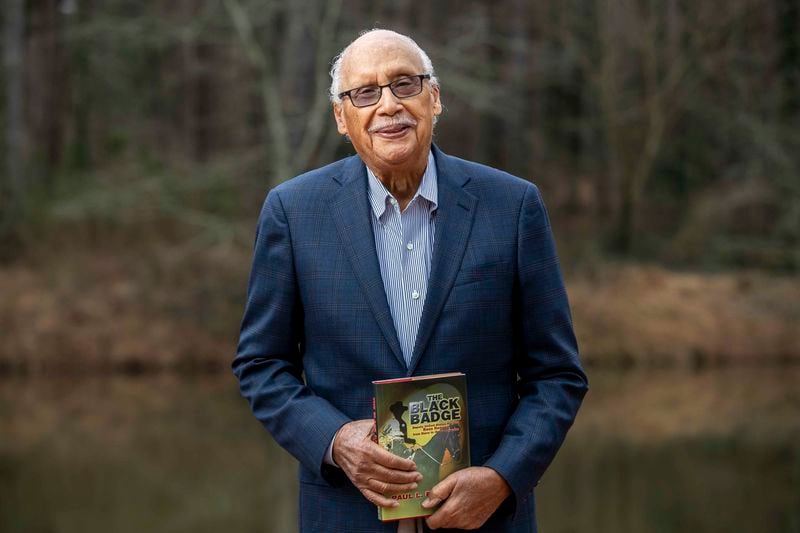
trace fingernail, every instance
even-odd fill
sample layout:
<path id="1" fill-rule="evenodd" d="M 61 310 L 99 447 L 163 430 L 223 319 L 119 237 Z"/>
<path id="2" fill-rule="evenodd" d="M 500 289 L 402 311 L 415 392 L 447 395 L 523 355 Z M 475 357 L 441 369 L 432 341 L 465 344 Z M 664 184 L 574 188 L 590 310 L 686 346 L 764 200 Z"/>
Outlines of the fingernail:
<path id="1" fill-rule="evenodd" d="M 423 479 L 423 478 L 422 474 L 418 473 L 416 479 L 416 481 L 419 481 Z"/>
<path id="2" fill-rule="evenodd" d="M 432 498 L 426 498 L 426 500 L 422 502 L 422 506 L 426 508 L 427 508 L 433 507 L 437 505 L 442 501 L 436 498 L 430 499 Z"/>
<path id="3" fill-rule="evenodd" d="M 417 483 L 412 483 L 411 489 L 415 489 L 419 486 L 418 485 Z"/>

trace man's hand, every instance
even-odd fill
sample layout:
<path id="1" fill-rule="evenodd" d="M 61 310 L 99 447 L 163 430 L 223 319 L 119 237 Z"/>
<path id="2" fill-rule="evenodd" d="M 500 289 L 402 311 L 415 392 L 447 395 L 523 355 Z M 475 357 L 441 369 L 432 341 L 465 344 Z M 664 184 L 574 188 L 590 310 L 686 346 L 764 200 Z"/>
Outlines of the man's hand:
<path id="1" fill-rule="evenodd" d="M 417 472 L 415 463 L 411 460 L 398 457 L 385 450 L 371 439 L 375 433 L 374 421 L 368 419 L 354 421 L 346 424 L 340 429 L 335 438 L 332 451 L 334 461 L 369 501 L 381 507 L 397 507 L 398 501 L 384 496 L 384 494 L 394 494 L 415 489 L 422 475 Z"/>
<path id="2" fill-rule="evenodd" d="M 426 508 L 432 508 L 444 501 L 444 505 L 426 519 L 427 524 L 431 529 L 444 528 L 476 529 L 482 526 L 491 515 L 511 492 L 509 485 L 496 471 L 487 467 L 470 467 L 451 474 L 432 488 L 428 497 L 421 505 Z"/>

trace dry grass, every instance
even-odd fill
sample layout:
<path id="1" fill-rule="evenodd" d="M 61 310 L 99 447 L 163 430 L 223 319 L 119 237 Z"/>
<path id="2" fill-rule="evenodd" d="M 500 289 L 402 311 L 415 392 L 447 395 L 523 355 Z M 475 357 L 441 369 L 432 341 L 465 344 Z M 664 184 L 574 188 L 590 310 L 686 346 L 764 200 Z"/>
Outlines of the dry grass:
<path id="1" fill-rule="evenodd" d="M 132 372 L 169 370 L 212 371 L 226 369 L 234 353 L 246 287 L 251 250 L 245 246 L 219 244 L 199 249 L 180 249 L 161 243 L 149 250 L 121 251 L 63 251 L 40 255 L 0 270 L 0 369 L 35 373 Z M 608 264 L 592 272 L 575 273 L 567 282 L 583 359 L 588 365 L 689 366 L 727 362 L 752 363 L 800 361 L 800 279 L 780 278 L 754 272 L 717 274 L 685 273 L 628 264 Z"/>
<path id="2" fill-rule="evenodd" d="M 94 253 L 62 254 L 56 262 L 41 262 L 2 268 L 0 280 L 0 368 L 38 373 L 78 373 L 88 371 L 133 372 L 172 369 L 185 371 L 216 370 L 227 367 L 235 347 L 240 309 L 246 288 L 247 260 L 228 247 L 218 247 L 199 254 L 182 252 L 167 248 L 155 253 Z"/>
<path id="3" fill-rule="evenodd" d="M 717 274 L 674 272 L 662 268 L 630 265 L 607 265 L 592 275 L 575 276 L 568 283 L 577 334 L 584 359 L 590 363 L 632 363 L 693 365 L 800 361 L 800 278 L 779 277 L 757 272 L 742 272 Z"/>

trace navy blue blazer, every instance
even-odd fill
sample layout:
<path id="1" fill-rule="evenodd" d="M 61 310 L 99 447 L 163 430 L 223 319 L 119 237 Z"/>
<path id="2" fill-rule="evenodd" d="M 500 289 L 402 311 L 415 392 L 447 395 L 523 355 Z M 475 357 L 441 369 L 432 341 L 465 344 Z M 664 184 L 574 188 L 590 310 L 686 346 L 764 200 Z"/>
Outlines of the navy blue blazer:
<path id="1" fill-rule="evenodd" d="M 579 360 L 569 307 L 545 206 L 535 185 L 498 170 L 446 155 L 433 146 L 438 175 L 438 205 L 435 240 L 427 295 L 410 366 L 404 362 L 385 294 L 370 221 L 366 168 L 357 155 L 286 181 L 268 193 L 258 223 L 247 301 L 233 370 L 254 413 L 276 440 L 300 461 L 300 531 L 394 532 L 397 525 L 379 523 L 375 506 L 366 500 L 341 471 L 324 463 L 325 451 L 336 431 L 348 421 L 372 417 L 372 380 L 457 371 L 467 374 L 471 464 L 492 467 L 507 481 L 514 492 L 480 531 L 532 531 L 536 529 L 533 489 L 560 447 L 589 386 Z"/>

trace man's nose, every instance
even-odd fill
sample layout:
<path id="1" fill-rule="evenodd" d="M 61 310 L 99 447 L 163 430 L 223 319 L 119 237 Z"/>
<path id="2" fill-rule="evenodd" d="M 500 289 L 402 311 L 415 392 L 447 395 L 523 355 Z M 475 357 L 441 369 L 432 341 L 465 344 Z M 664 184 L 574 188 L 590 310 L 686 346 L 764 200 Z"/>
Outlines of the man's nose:
<path id="1" fill-rule="evenodd" d="M 381 88 L 381 95 L 377 104 L 378 106 L 378 111 L 387 114 L 392 115 L 399 111 L 402 107 L 399 97 L 398 99 L 391 90 L 389 86 Z"/>

